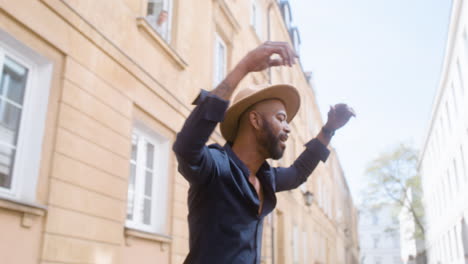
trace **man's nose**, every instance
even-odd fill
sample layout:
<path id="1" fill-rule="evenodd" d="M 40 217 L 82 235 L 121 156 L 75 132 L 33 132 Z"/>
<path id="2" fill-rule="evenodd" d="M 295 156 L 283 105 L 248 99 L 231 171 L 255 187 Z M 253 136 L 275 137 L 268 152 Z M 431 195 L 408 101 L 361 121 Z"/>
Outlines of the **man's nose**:
<path id="1" fill-rule="evenodd" d="M 286 133 L 290 133 L 291 131 L 290 127 L 288 122 L 285 122 L 285 125 L 283 129 Z"/>

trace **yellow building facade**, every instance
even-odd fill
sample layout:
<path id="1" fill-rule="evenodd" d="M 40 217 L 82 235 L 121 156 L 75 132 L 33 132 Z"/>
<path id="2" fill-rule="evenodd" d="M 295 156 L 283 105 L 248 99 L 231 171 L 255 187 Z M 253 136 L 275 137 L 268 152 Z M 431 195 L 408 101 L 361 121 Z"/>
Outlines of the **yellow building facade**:
<path id="1" fill-rule="evenodd" d="M 300 40 L 298 30 L 291 26 L 290 4 L 286 1 L 264 0 L 17 0 L 0 0 L 0 249 L 1 263 L 9 264 L 58 263 L 182 263 L 188 252 L 187 199 L 188 183 L 178 174 L 176 161 L 171 149 L 175 136 L 192 109 L 191 103 L 201 89 L 211 90 L 247 52 L 267 40 L 288 41 L 299 51 Z M 336 153 L 334 150 L 325 164 L 320 164 L 306 183 L 296 190 L 278 194 L 278 208 L 265 220 L 261 263 L 358 263 L 357 214 Z M 295 85 L 301 93 L 302 107 L 294 121 L 285 157 L 273 165 L 289 165 L 302 150 L 305 143 L 318 133 L 323 124 L 313 90 L 299 63 L 291 68 L 277 68 L 249 75 L 239 86 L 268 83 L 287 83 Z M 218 128 L 209 141 L 224 144 Z"/>

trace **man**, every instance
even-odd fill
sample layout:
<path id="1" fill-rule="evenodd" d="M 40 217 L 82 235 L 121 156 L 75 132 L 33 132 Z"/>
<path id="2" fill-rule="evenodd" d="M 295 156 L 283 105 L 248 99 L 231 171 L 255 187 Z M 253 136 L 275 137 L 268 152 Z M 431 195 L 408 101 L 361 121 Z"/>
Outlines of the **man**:
<path id="1" fill-rule="evenodd" d="M 295 54 L 287 43 L 267 42 L 246 55 L 220 85 L 211 92 L 202 91 L 194 103 L 196 107 L 187 119 L 174 144 L 173 148 L 179 163 L 179 171 L 190 184 L 188 199 L 189 213 L 188 217 L 190 238 L 190 251 L 184 263 L 196 264 L 259 263 L 261 255 L 261 245 L 263 218 L 274 209 L 276 202 L 275 192 L 293 189 L 305 182 L 320 160 L 325 161 L 329 153 L 326 148 L 335 130 L 343 126 L 355 113 L 343 103 L 331 108 L 328 114 L 328 121 L 317 137 L 306 144 L 306 148 L 290 168 L 272 168 L 265 160 L 269 158 L 279 159 L 283 154 L 290 129 L 289 124 L 299 109 L 300 99 L 299 94 L 294 87 L 287 85 L 277 85 L 262 89 L 245 89 L 240 91 L 233 104 L 226 112 L 230 98 L 240 81 L 250 72 L 261 71 L 274 66 L 292 66 L 295 62 Z M 216 144 L 204 146 L 217 124 L 222 121 L 220 130 L 227 142 L 224 147 Z M 278 54 L 280 59 L 271 59 L 272 54 Z"/>
<path id="2" fill-rule="evenodd" d="M 165 39 L 167 38 L 168 30 L 167 19 L 168 21 L 168 14 L 167 10 L 162 9 L 161 12 L 160 10 L 157 16 L 154 3 L 150 2 L 149 4 L 148 2 L 148 14 L 147 19 L 150 25 L 152 25 L 161 36 Z"/>

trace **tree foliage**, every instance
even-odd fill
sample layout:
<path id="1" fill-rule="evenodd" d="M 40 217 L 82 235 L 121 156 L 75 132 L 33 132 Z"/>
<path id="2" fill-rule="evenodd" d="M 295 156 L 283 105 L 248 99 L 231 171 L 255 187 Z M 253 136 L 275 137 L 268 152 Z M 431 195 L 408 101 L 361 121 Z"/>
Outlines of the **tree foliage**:
<path id="1" fill-rule="evenodd" d="M 416 225 L 416 229 L 413 235 L 414 238 L 420 239 L 424 237 L 423 211 L 422 198 L 421 178 L 418 172 L 418 158 L 417 151 L 413 148 L 404 144 L 400 144 L 389 152 L 383 153 L 369 164 L 366 171 L 366 175 L 368 179 L 368 184 L 365 189 L 363 194 L 365 198 L 363 205 L 366 210 L 374 211 L 386 206 L 390 207 L 394 217 L 397 217 L 399 213 L 402 209 L 406 209 L 413 218 Z M 387 231 L 396 231 L 397 226 L 389 226 Z"/>

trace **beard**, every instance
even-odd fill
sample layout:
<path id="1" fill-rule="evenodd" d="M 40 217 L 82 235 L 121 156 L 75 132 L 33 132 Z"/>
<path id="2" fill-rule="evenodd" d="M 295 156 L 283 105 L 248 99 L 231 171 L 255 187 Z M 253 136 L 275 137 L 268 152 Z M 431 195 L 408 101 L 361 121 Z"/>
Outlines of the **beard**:
<path id="1" fill-rule="evenodd" d="M 280 137 L 275 135 L 271 126 L 269 122 L 263 117 L 262 116 L 263 122 L 263 131 L 262 136 L 259 141 L 260 145 L 265 148 L 269 157 L 275 160 L 282 158 L 285 149 L 281 147 L 280 142 L 281 142 Z"/>

